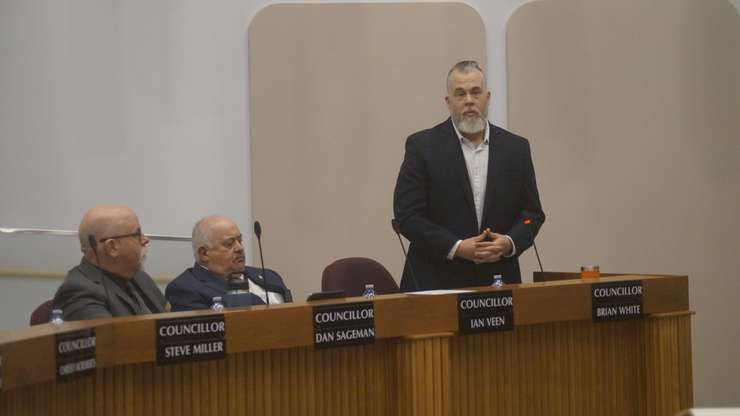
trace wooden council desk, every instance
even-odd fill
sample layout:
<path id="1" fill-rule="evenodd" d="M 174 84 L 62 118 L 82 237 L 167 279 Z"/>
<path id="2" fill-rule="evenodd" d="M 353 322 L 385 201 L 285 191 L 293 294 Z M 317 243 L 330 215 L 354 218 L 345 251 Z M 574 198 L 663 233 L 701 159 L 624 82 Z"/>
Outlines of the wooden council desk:
<path id="1" fill-rule="evenodd" d="M 457 295 L 382 295 L 375 298 L 375 344 L 319 350 L 313 348 L 312 302 L 226 311 L 226 359 L 156 366 L 155 324 L 157 319 L 206 315 L 209 311 L 173 313 L 149 316 L 66 323 L 57 329 L 48 324 L 0 334 L 2 391 L 0 395 L 0 415 L 414 415 L 671 415 L 692 405 L 691 344 L 688 277 L 628 275 L 586 281 L 566 280 L 505 286 L 514 296 L 514 330 L 473 335 L 458 335 Z M 641 279 L 643 287 L 643 319 L 592 323 L 590 283 Z M 54 340 L 57 333 L 94 327 L 97 339 L 97 370 L 93 375 L 57 384 Z M 357 297 L 320 303 L 354 302 Z"/>

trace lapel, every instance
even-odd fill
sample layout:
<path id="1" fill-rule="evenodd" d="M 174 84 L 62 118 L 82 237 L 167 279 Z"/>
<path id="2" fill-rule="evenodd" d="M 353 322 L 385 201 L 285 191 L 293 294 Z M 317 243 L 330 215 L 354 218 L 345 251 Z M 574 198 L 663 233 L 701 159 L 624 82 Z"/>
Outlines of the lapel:
<path id="1" fill-rule="evenodd" d="M 225 280 L 213 275 L 213 274 L 196 263 L 192 268 L 193 274 L 201 283 L 210 288 L 220 293 L 226 293 L 226 282 Z"/>
<path id="2" fill-rule="evenodd" d="M 139 311 L 138 302 L 136 302 L 121 288 L 116 284 L 108 279 L 110 283 L 109 285 L 109 289 L 112 295 L 114 294 L 116 296 L 121 300 L 128 305 L 128 307 L 132 310 L 134 314 L 138 314 Z"/>
<path id="3" fill-rule="evenodd" d="M 494 194 L 496 190 L 497 180 L 503 160 L 502 159 L 502 153 L 500 150 L 494 127 L 491 123 L 488 123 L 489 133 L 489 153 L 486 191 L 481 224 L 488 224 L 489 211 L 494 201 Z M 501 230 L 492 230 L 495 232 L 501 232 Z M 482 225 L 478 226 L 482 228 Z"/>
<path id="4" fill-rule="evenodd" d="M 81 270 L 93 281 L 102 285 L 108 299 L 108 306 L 112 315 L 116 316 L 115 312 L 111 303 L 114 296 L 123 301 L 135 315 L 138 310 L 137 303 L 113 281 L 105 275 L 103 271 L 97 267 L 83 259 L 83 261 L 80 265 Z"/>
<path id="5" fill-rule="evenodd" d="M 281 285 L 269 276 L 263 281 L 261 269 L 251 270 L 250 272 L 249 268 L 246 268 L 244 273 L 245 277 L 263 289 L 268 288 L 266 290 L 270 292 L 282 294 L 285 299 L 285 286 Z"/>
<path id="6" fill-rule="evenodd" d="M 457 179 L 465 195 L 465 199 L 473 219 L 477 225 L 477 219 L 470 180 L 461 146 L 460 140 L 455 131 L 450 117 L 443 125 L 443 130 L 445 133 L 444 142 L 446 146 L 445 154 L 450 155 L 451 160 L 452 172 Z M 480 228 L 479 223 L 477 228 Z"/>

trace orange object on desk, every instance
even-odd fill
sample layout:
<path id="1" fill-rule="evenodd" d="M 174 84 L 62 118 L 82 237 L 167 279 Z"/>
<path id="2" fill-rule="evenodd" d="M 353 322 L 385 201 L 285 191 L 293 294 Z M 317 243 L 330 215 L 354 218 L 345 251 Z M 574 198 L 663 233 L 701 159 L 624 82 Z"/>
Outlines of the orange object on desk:
<path id="1" fill-rule="evenodd" d="M 581 266 L 581 278 L 584 279 L 588 279 L 599 278 L 600 276 L 600 269 L 598 265 L 591 265 L 589 266 Z"/>

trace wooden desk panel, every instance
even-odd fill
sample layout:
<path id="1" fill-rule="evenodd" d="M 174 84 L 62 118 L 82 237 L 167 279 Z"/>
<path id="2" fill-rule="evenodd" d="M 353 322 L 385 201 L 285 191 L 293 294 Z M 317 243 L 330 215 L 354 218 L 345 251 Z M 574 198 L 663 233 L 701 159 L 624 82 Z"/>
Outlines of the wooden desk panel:
<path id="1" fill-rule="evenodd" d="M 94 376 L 62 384 L 54 382 L 54 328 L 46 325 L 0 334 L 4 390 L 0 395 L 0 415 L 134 415 L 143 414 L 182 415 L 469 415 L 490 414 L 515 415 L 617 415 L 632 414 L 667 415 L 692 405 L 690 325 L 687 276 L 632 276 L 606 277 L 599 281 L 642 279 L 644 290 L 644 310 L 652 314 L 641 320 L 591 323 L 589 282 L 569 280 L 508 286 L 515 298 L 515 331 L 457 336 L 457 295 L 428 296 L 399 294 L 376 297 L 376 344 L 319 351 L 312 349 L 312 304 L 299 303 L 226 312 L 228 356 L 225 360 L 156 366 L 154 330 L 157 318 L 209 314 L 204 311 L 63 324 L 61 331 L 95 326 L 99 368 Z M 358 297 L 338 302 L 359 301 Z"/>

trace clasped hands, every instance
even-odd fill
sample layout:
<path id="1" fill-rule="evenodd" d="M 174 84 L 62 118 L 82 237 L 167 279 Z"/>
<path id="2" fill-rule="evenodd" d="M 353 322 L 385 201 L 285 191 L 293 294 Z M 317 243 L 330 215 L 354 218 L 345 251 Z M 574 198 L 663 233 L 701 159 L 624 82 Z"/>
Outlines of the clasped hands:
<path id="1" fill-rule="evenodd" d="M 505 235 L 495 233 L 488 228 L 480 234 L 461 241 L 455 253 L 455 257 L 462 258 L 473 262 L 477 264 L 498 262 L 503 257 L 511 253 L 513 249 L 511 242 Z"/>

